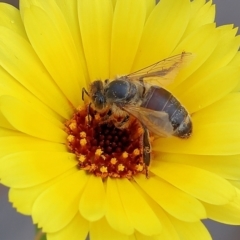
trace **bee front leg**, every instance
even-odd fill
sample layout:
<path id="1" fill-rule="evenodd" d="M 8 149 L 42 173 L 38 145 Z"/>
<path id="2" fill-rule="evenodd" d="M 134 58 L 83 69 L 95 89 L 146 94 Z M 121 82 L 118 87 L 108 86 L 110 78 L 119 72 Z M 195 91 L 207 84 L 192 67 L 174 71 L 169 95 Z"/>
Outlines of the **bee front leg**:
<path id="1" fill-rule="evenodd" d="M 127 127 L 125 126 L 128 122 L 130 117 L 128 116 L 130 115 L 126 115 L 120 122 L 116 122 L 115 126 L 120 129 Z"/>
<path id="2" fill-rule="evenodd" d="M 106 122 L 110 120 L 108 119 L 112 116 L 112 112 L 110 108 L 109 111 L 105 114 L 103 118 L 103 122 Z"/>
<path id="3" fill-rule="evenodd" d="M 148 168 L 150 164 L 151 158 L 151 148 L 149 132 L 146 126 L 142 124 L 143 130 L 144 130 L 143 135 L 143 160 L 146 167 L 146 178 L 150 177 L 149 176 L 148 172 Z"/>
<path id="4" fill-rule="evenodd" d="M 112 119 L 112 112 L 110 108 L 104 115 L 102 118 L 101 122 L 99 123 L 102 124 L 108 124 Z"/>
<path id="5" fill-rule="evenodd" d="M 91 117 L 90 110 L 91 104 L 90 102 L 87 108 L 87 115 L 88 123 L 87 124 L 89 128 L 91 125 Z"/>

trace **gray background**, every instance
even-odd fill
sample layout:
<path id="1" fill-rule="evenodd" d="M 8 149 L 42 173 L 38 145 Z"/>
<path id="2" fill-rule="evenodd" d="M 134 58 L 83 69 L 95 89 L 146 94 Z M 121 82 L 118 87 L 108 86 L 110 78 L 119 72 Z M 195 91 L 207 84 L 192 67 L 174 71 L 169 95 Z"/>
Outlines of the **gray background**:
<path id="1" fill-rule="evenodd" d="M 34 230 L 32 224 L 31 218 L 18 214 L 11 206 L 7 201 L 7 195 L 8 189 L 0 185 L 0 240 L 33 240 L 34 236 Z M 234 23 L 236 26 L 240 26 L 240 0 L 214 0 L 217 6 L 217 14 L 216 21 L 218 25 Z M 205 223 L 211 233 L 214 240 L 240 240 L 240 227 L 236 226 L 230 226 L 217 223 L 210 221 L 205 221 Z M 7 2 L 15 5 L 16 7 L 18 4 L 18 0 L 0 1 L 1 2 Z"/>

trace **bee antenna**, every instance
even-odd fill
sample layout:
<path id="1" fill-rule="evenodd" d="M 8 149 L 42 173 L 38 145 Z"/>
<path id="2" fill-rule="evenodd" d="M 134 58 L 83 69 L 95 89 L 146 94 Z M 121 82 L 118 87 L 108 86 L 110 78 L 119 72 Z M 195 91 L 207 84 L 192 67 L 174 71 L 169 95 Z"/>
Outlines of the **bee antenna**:
<path id="1" fill-rule="evenodd" d="M 84 102 L 84 93 L 88 94 L 86 95 L 89 96 L 89 94 L 85 88 L 82 88 L 82 99 Z"/>

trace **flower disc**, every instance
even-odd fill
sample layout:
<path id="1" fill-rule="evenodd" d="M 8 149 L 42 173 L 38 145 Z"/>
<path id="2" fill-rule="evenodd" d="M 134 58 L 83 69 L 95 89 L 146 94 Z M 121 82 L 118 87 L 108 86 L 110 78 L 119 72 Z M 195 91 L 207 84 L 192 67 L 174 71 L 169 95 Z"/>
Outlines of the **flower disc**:
<path id="1" fill-rule="evenodd" d="M 17 210 L 26 215 L 31 215 L 33 220 L 47 235 L 48 240 L 85 240 L 89 234 L 91 240 L 113 239 L 122 240 L 210 240 L 211 237 L 201 220 L 208 218 L 225 224 L 240 225 L 240 110 L 240 56 L 239 52 L 240 38 L 234 25 L 215 26 L 215 7 L 210 0 L 162 0 L 157 3 L 153 0 L 50 0 L 20 0 L 20 10 L 5 3 L 0 3 L 0 182 L 10 188 L 9 199 Z M 129 111 L 130 118 L 126 127 L 120 127 L 123 118 L 115 113 L 112 119 L 107 112 L 95 111 L 93 98 L 82 100 L 81 91 L 90 92 L 93 81 L 113 80 L 154 65 L 164 59 L 168 64 L 158 70 L 158 76 L 130 79 L 135 82 L 165 88 L 184 107 L 191 118 L 193 127 L 191 136 L 185 140 L 174 136 L 162 137 L 158 133 L 160 111 L 153 113 L 157 121 L 150 126 L 151 156 L 150 164 L 144 162 L 142 118 L 140 114 Z M 184 64 L 168 60 L 187 52 L 194 58 Z"/>

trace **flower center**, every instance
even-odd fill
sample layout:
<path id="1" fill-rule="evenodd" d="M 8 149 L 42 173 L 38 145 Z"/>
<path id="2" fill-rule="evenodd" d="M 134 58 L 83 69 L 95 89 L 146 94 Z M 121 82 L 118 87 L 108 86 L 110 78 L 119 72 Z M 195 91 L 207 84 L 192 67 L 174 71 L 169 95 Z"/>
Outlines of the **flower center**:
<path id="1" fill-rule="evenodd" d="M 83 169 L 90 173 L 103 178 L 109 177 L 118 178 L 126 178 L 131 179 L 133 175 L 140 173 L 146 174 L 146 168 L 142 156 L 142 135 L 143 131 L 141 126 L 137 119 L 130 117 L 126 127 L 121 129 L 114 126 L 113 120 L 106 120 L 106 113 L 98 113 L 90 108 L 88 111 L 88 106 L 85 106 L 76 111 L 71 119 L 65 123 L 66 131 L 68 134 L 67 141 L 67 145 L 70 151 L 76 154 L 79 169 Z"/>

